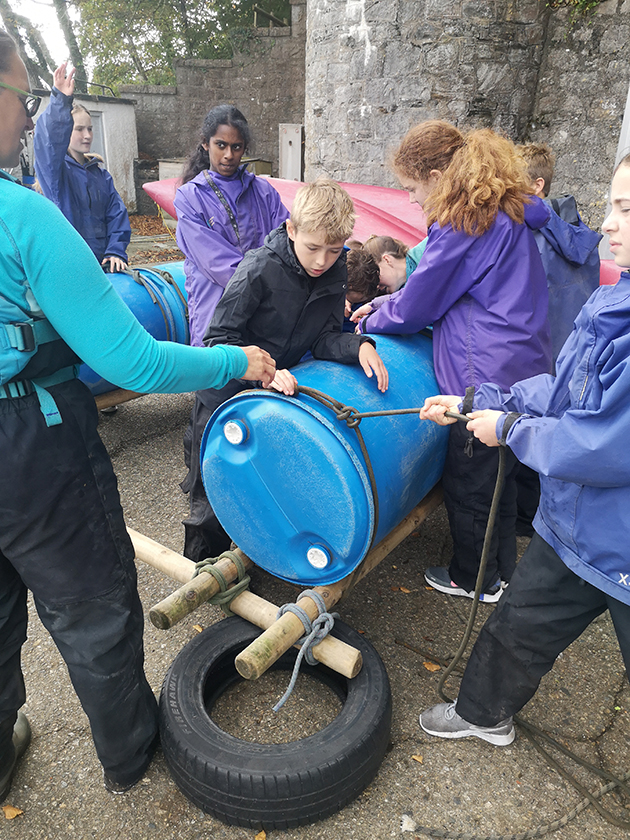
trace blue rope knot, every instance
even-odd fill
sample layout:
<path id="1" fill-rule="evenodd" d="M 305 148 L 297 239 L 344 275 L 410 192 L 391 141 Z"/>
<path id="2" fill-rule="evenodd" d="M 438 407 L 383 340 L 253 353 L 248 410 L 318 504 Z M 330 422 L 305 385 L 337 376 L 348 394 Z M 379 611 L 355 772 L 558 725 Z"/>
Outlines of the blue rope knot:
<path id="1" fill-rule="evenodd" d="M 287 612 L 291 612 L 301 620 L 306 633 L 297 642 L 300 646 L 300 650 L 297 655 L 290 682 L 283 696 L 273 708 L 274 713 L 279 711 L 288 699 L 293 691 L 303 658 L 310 665 L 314 666 L 318 664 L 310 649 L 323 640 L 333 630 L 335 618 L 339 618 L 339 614 L 327 612 L 325 603 L 319 594 L 312 590 L 305 590 L 300 595 L 297 600 L 308 596 L 317 604 L 319 614 L 312 622 L 305 610 L 296 603 L 287 603 L 280 607 L 277 614 L 277 620 Z"/>

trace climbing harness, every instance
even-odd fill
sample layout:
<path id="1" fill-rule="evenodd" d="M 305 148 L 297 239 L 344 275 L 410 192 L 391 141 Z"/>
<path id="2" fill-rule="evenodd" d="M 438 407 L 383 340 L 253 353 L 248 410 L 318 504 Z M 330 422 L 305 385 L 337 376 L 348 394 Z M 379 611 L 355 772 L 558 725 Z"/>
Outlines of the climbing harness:
<path id="1" fill-rule="evenodd" d="M 40 345 L 62 340 L 47 319 L 29 318 L 19 322 L 0 323 L 0 384 L 0 399 L 18 398 L 36 393 L 42 413 L 48 427 L 61 424 L 62 419 L 54 399 L 47 389 L 52 386 L 73 379 L 77 376 L 78 368 L 73 365 L 65 367 L 49 375 L 33 378 L 17 379 L 19 372 L 24 370 Z M 18 308 L 0 297 L 0 315 L 2 311 L 2 304 L 19 312 Z"/>

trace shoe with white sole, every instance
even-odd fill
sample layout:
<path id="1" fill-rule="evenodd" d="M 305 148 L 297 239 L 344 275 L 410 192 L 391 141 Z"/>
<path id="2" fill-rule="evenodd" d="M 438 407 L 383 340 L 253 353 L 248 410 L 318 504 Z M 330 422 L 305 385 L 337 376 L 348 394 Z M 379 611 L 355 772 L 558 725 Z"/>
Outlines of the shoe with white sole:
<path id="1" fill-rule="evenodd" d="M 446 594 L 466 597 L 472 599 L 474 596 L 474 590 L 468 591 L 459 586 L 451 579 L 447 569 L 443 567 L 433 567 L 426 570 L 424 576 L 426 582 L 433 588 L 441 592 Z M 503 593 L 503 588 L 500 581 L 496 581 L 498 582 L 486 592 L 482 592 L 479 598 L 480 602 L 489 603 L 497 603 Z"/>
<path id="2" fill-rule="evenodd" d="M 512 743 L 515 737 L 515 731 L 512 718 L 508 718 L 491 727 L 477 726 L 466 721 L 455 711 L 455 702 L 451 703 L 441 703 L 430 708 L 420 714 L 419 721 L 421 728 L 428 734 L 438 737 L 453 739 L 476 737 L 496 746 L 506 746 Z"/>

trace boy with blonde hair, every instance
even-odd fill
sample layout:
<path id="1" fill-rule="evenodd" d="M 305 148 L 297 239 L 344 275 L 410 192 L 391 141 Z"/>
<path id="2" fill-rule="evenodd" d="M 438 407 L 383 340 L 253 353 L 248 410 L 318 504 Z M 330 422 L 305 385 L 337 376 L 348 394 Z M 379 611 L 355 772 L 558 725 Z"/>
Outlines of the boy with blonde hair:
<path id="1" fill-rule="evenodd" d="M 204 342 L 207 346 L 226 344 L 242 346 L 257 343 L 276 360 L 276 376 L 269 387 L 288 395 L 294 394 L 297 381 L 287 368 L 295 366 L 309 350 L 314 358 L 350 364 L 360 364 L 368 377 L 375 376 L 377 387 L 384 392 L 388 385 L 388 375 L 371 337 L 342 332 L 347 281 L 347 274 L 344 244 L 351 234 L 355 223 L 354 207 L 349 194 L 329 178 L 321 178 L 299 189 L 293 203 L 290 219 L 268 235 L 263 246 L 247 253 L 233 275 L 206 331 Z M 194 561 L 216 556 L 229 547 L 230 539 L 218 522 L 206 498 L 200 471 L 200 440 L 207 421 L 214 410 L 228 398 L 252 385 L 242 380 L 233 380 L 223 388 L 197 392 L 191 423 L 192 439 L 189 454 L 189 474 L 181 488 L 190 493 L 190 517 L 184 521 L 186 534 L 184 555 Z"/>

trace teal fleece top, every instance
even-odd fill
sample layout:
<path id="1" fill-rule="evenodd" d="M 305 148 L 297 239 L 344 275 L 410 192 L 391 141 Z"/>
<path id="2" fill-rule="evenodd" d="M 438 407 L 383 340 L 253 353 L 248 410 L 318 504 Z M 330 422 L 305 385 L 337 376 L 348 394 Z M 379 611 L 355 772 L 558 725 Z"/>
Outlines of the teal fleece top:
<path id="1" fill-rule="evenodd" d="M 44 314 L 57 332 L 82 360 L 104 378 L 122 388 L 142 392 L 180 393 L 210 388 L 220 388 L 232 379 L 242 377 L 249 363 L 241 347 L 223 345 L 210 348 L 200 348 L 155 340 L 141 325 L 118 295 L 88 246 L 52 202 L 19 184 L 0 169 L 0 295 L 20 308 L 27 318 Z"/>

